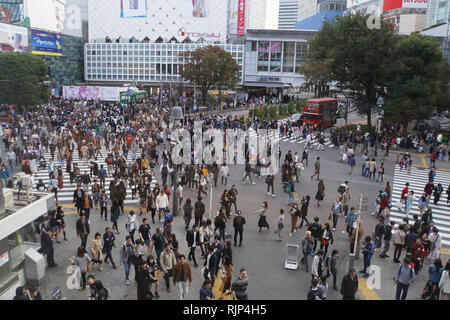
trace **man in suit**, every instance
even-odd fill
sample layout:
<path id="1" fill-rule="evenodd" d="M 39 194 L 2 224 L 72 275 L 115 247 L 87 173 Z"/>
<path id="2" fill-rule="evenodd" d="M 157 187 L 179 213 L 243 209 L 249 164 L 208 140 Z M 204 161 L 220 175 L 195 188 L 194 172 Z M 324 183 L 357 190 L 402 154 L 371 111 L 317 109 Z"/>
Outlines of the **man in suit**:
<path id="1" fill-rule="evenodd" d="M 193 229 L 187 232 L 186 236 L 186 240 L 190 251 L 189 252 L 188 259 L 190 260 L 192 259 L 194 263 L 195 268 L 196 267 L 198 266 L 195 255 L 195 251 L 196 247 L 200 245 L 200 237 L 197 225 L 194 225 Z"/>
<path id="2" fill-rule="evenodd" d="M 204 278 L 206 279 L 211 278 L 211 286 L 215 285 L 214 284 L 215 278 L 216 277 L 215 273 L 218 263 L 217 255 L 214 252 L 214 248 L 212 245 L 208 247 L 208 253 L 204 263 L 205 268 L 204 273 Z"/>
<path id="3" fill-rule="evenodd" d="M 243 226 L 246 222 L 245 217 L 244 218 L 241 214 L 241 211 L 239 210 L 233 221 L 234 233 L 234 246 L 237 246 L 237 238 L 239 233 L 240 242 L 239 240 L 239 246 L 242 246 L 243 230 Z"/>
<path id="4" fill-rule="evenodd" d="M 222 255 L 222 252 L 224 248 L 222 243 L 220 241 L 220 236 L 216 235 L 215 234 L 213 243 L 212 245 L 214 250 L 214 254 L 215 254 L 217 258 L 217 262 L 216 266 L 215 275 L 217 276 L 219 269 L 219 262 Z"/>

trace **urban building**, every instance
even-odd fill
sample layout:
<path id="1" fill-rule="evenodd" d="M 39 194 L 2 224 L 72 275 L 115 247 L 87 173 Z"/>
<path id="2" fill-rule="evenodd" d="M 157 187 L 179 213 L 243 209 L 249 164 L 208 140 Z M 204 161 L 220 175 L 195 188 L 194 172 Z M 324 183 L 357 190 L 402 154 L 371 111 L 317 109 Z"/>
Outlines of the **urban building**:
<path id="1" fill-rule="evenodd" d="M 300 21 L 295 24 L 295 29 L 298 30 L 321 30 L 324 22 L 327 20 L 328 21 L 334 21 L 337 16 L 341 16 L 343 15 L 343 11 L 323 11 L 312 16 L 304 19 Z"/>
<path id="2" fill-rule="evenodd" d="M 298 14 L 297 21 L 300 21 L 316 14 L 318 11 L 319 4 L 319 0 L 299 0 L 298 9 Z"/>
<path id="3" fill-rule="evenodd" d="M 308 45 L 307 41 L 315 35 L 316 31 L 306 30 L 278 30 L 256 29 L 247 29 L 244 67 L 244 81 L 243 85 L 247 91 L 258 90 L 270 91 L 274 89 L 279 90 L 287 86 L 300 87 L 304 82 L 304 78 L 299 72 L 298 68 L 305 60 L 308 49 Z"/>
<path id="4" fill-rule="evenodd" d="M 88 43 L 85 47 L 85 78 L 87 82 L 91 84 L 106 83 L 113 85 L 129 83 L 135 80 L 148 86 L 154 85 L 159 86 L 159 83 L 174 84 L 182 82 L 181 76 L 178 73 L 180 61 L 179 56 L 183 53 L 205 47 L 210 44 L 206 42 L 200 43 L 177 43 L 166 42 L 162 43 Z M 231 54 L 243 71 L 244 55 L 244 45 L 230 44 L 216 44 L 220 47 Z M 240 83 L 242 83 L 243 74 L 241 70 L 241 78 Z"/>
<path id="5" fill-rule="evenodd" d="M 64 22 L 64 34 L 73 36 L 78 37 L 82 37 L 85 42 L 88 42 L 88 0 L 65 0 L 65 4 L 64 13 L 65 17 Z"/>
<path id="6" fill-rule="evenodd" d="M 65 13 L 64 15 L 65 1 L 67 0 L 24 0 L 24 13 L 25 17 L 28 17 L 31 28 L 36 28 L 58 33 L 64 33 L 64 23 Z"/>
<path id="7" fill-rule="evenodd" d="M 321 13 L 321 12 L 334 11 L 344 12 L 346 9 L 347 4 L 347 0 L 319 0 L 318 3 L 318 12 Z"/>
<path id="8" fill-rule="evenodd" d="M 0 0 L 0 22 L 4 23 L 17 24 L 24 24 L 24 7 L 23 0 Z"/>
<path id="9" fill-rule="evenodd" d="M 299 8 L 299 0 L 279 0 L 279 6 L 278 25 L 278 29 L 285 30 L 292 30 L 295 28 L 295 24 L 298 20 Z"/>
<path id="10" fill-rule="evenodd" d="M 245 10 L 246 16 L 246 20 L 245 29 L 264 29 L 266 24 L 266 11 L 267 1 L 271 0 L 246 0 L 245 4 L 246 8 Z"/>
<path id="11" fill-rule="evenodd" d="M 29 248 L 33 248 L 37 250 L 40 248 L 40 237 L 36 230 L 36 222 L 45 214 L 55 206 L 55 201 L 53 193 L 45 193 L 29 192 L 30 199 L 25 199 L 24 191 L 21 192 L 21 200 L 18 200 L 17 190 L 9 189 L 3 189 L 6 211 L 2 212 L 0 207 L 0 300 L 10 300 L 14 297 L 16 288 L 25 284 L 27 280 L 24 264 L 25 257 L 25 253 Z"/>
<path id="12" fill-rule="evenodd" d="M 426 19 L 425 27 L 427 28 L 438 24 L 450 22 L 450 0 L 428 0 L 427 4 Z"/>

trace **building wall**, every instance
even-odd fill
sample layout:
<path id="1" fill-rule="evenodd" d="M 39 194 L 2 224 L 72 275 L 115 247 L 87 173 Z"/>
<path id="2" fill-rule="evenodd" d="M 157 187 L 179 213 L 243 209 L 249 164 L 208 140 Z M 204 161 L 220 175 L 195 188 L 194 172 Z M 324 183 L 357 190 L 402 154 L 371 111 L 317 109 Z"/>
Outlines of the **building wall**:
<path id="1" fill-rule="evenodd" d="M 299 0 L 279 0 L 279 8 L 278 25 L 278 29 L 286 30 L 287 29 L 295 29 L 295 24 L 298 20 L 299 6 Z"/>
<path id="2" fill-rule="evenodd" d="M 400 15 L 400 20 L 399 29 L 398 33 L 402 35 L 409 35 L 414 32 L 423 30 L 425 25 L 425 22 L 426 18 L 424 14 L 403 14 L 405 15 Z"/>
<path id="3" fill-rule="evenodd" d="M 62 34 L 62 56 L 51 56 L 39 55 L 49 67 L 48 74 L 53 82 L 59 87 L 65 85 L 69 85 L 85 81 L 84 80 L 84 42 L 82 38 Z M 29 29 L 28 37 L 29 41 L 29 47 L 31 52 L 32 44 L 31 29 Z"/>
<path id="4" fill-rule="evenodd" d="M 450 21 L 450 0 L 428 0 L 427 6 L 426 19 L 426 28 L 443 22 Z"/>
<path id="5" fill-rule="evenodd" d="M 315 15 L 318 11 L 318 0 L 299 0 L 298 11 L 298 16 L 297 21 L 300 21 L 308 17 Z"/>
<path id="6" fill-rule="evenodd" d="M 266 20 L 266 9 L 267 1 L 271 0 L 246 0 L 246 14 L 247 18 L 246 29 L 265 28 Z"/>
<path id="7" fill-rule="evenodd" d="M 134 80 L 144 83 L 177 82 L 182 80 L 178 73 L 179 57 L 182 52 L 193 51 L 199 48 L 206 47 L 208 43 L 193 43 L 189 44 L 175 43 L 87 43 L 85 49 L 85 55 L 86 59 L 85 63 L 86 69 L 85 71 L 86 81 L 97 82 L 111 82 L 128 83 Z M 226 44 L 217 45 L 228 52 L 230 52 L 243 71 L 244 45 Z"/>
<path id="8" fill-rule="evenodd" d="M 30 27 L 35 28 L 42 29 L 54 32 L 61 33 L 64 31 L 64 12 L 65 0 L 24 0 L 24 15 L 30 18 Z"/>

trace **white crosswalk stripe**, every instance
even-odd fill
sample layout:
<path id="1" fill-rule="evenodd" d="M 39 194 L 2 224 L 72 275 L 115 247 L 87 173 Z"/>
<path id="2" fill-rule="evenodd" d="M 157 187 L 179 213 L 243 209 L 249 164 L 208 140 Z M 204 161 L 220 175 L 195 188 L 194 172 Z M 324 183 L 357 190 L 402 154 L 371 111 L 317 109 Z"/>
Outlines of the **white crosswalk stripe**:
<path id="1" fill-rule="evenodd" d="M 392 192 L 391 201 L 393 205 L 390 212 L 391 220 L 399 223 L 406 217 L 406 213 L 404 210 L 404 204 L 400 205 L 402 209 L 398 209 L 402 191 L 408 181 L 410 185 L 408 189 L 414 191 L 414 199 L 410 215 L 410 221 L 412 215 L 416 214 L 420 216 L 420 212 L 418 206 L 418 198 L 422 195 L 425 186 L 428 182 L 428 170 L 424 170 L 412 166 L 410 174 L 405 170 L 400 171 L 400 167 L 396 164 L 394 175 L 394 182 Z M 450 207 L 447 203 L 447 197 L 445 192 L 450 182 L 450 172 L 440 171 L 436 171 L 436 175 L 434 181 L 434 185 L 441 183 L 443 187 L 443 192 L 437 205 L 434 205 L 434 195 L 431 196 L 431 201 L 429 201 L 429 206 L 432 210 L 433 221 L 435 222 L 435 226 L 439 229 L 439 233 L 442 238 L 442 244 L 445 245 L 450 246 Z"/>
<path id="2" fill-rule="evenodd" d="M 63 162 L 63 189 L 58 189 L 58 202 L 67 202 L 73 200 L 73 192 L 76 186 L 76 183 L 70 184 L 70 176 L 66 171 L 66 161 Z M 79 159 L 78 152 L 76 149 L 73 155 L 73 162 L 77 164 L 82 175 L 85 170 L 90 174 L 89 162 L 84 163 L 84 161 Z M 34 178 L 34 184 L 33 189 L 41 178 L 46 187 L 49 183 L 49 175 L 47 169 L 40 169 Z M 102 147 L 100 157 L 99 155 L 97 161 L 99 164 L 99 169 L 101 164 L 103 164 L 106 170 L 106 165 L 105 160 L 109 152 L 105 147 Z M 127 184 L 127 194 L 125 202 L 126 204 L 139 202 L 139 198 L 132 199 L 132 193 L 131 188 Z M 109 183 L 115 179 L 111 176 L 106 176 L 105 183 L 106 194 L 109 196 Z M 50 152 L 47 152 L 44 156 L 48 164 L 51 158 Z M 151 183 L 151 188 L 153 188 L 157 181 L 153 175 Z M 129 151 L 127 163 L 132 162 L 131 155 Z M 55 165 L 59 167 L 59 161 L 55 160 Z M 92 181 L 91 185 L 92 187 L 94 178 L 90 177 Z M 141 155 L 139 151 L 136 155 L 137 156 Z M 55 158 L 56 160 L 56 152 L 55 154 Z"/>
<path id="3" fill-rule="evenodd" d="M 304 144 L 306 143 L 306 139 L 301 136 L 297 138 L 296 134 L 292 134 L 290 138 L 286 136 L 279 137 L 279 140 L 285 142 L 295 143 L 300 144 Z M 269 139 L 273 139 L 275 138 L 277 133 L 268 131 L 270 132 L 267 135 L 267 130 L 263 129 L 258 131 L 260 136 L 264 136 L 268 138 Z M 324 145 L 331 148 L 334 148 L 334 144 L 327 138 L 325 138 L 325 140 Z M 254 130 L 249 130 L 249 136 L 253 137 L 257 137 L 259 135 Z M 318 142 L 318 141 L 314 139 L 310 146 L 316 146 L 317 148 Z"/>

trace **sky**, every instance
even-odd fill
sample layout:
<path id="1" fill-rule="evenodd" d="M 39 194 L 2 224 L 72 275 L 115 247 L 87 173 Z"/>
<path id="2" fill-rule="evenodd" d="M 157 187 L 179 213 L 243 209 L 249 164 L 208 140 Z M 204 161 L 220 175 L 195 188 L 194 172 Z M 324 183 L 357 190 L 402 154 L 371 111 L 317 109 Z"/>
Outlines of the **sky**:
<path id="1" fill-rule="evenodd" d="M 266 29 L 277 29 L 278 25 L 278 12 L 279 0 L 267 0 L 266 15 Z"/>

